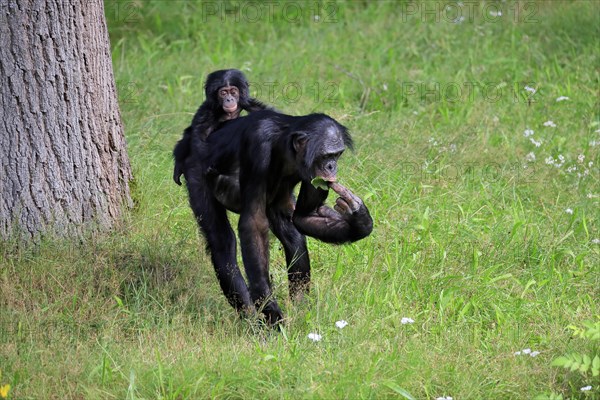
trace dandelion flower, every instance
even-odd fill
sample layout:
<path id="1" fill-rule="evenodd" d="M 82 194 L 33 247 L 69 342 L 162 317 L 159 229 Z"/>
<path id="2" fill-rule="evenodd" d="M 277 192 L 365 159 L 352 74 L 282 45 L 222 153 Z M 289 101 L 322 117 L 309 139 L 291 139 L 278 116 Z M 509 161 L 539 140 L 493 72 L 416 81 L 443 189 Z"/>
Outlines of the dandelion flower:
<path id="1" fill-rule="evenodd" d="M 414 320 L 408 317 L 403 317 L 401 320 L 401 324 L 410 324 L 414 323 Z"/>
<path id="2" fill-rule="evenodd" d="M 317 342 L 321 340 L 322 339 L 322 335 L 315 333 L 309 333 L 308 336 L 309 339 L 315 342 Z"/>
<path id="3" fill-rule="evenodd" d="M 558 96 L 560 97 L 556 98 L 556 102 L 559 102 L 569 100 L 569 97 L 565 96 Z"/>
<path id="4" fill-rule="evenodd" d="M 587 391 L 588 391 L 592 390 L 592 386 L 590 385 L 586 386 L 585 386 L 580 389 L 582 392 Z"/>
<path id="5" fill-rule="evenodd" d="M 337 328 L 342 329 L 348 325 L 348 322 L 344 320 L 339 320 L 338 322 L 337 320 L 335 324 Z"/>
<path id="6" fill-rule="evenodd" d="M 543 123 L 543 125 L 547 127 L 554 127 L 558 126 L 551 120 L 549 120 Z"/>
<path id="7" fill-rule="evenodd" d="M 4 399 L 8 397 L 8 393 L 9 393 L 11 386 L 8 384 L 4 384 L 6 385 L 0 386 L 0 398 Z"/>
<path id="8" fill-rule="evenodd" d="M 567 208 L 566 210 L 565 208 L 565 213 L 572 215 L 573 214 L 573 210 L 571 208 Z"/>

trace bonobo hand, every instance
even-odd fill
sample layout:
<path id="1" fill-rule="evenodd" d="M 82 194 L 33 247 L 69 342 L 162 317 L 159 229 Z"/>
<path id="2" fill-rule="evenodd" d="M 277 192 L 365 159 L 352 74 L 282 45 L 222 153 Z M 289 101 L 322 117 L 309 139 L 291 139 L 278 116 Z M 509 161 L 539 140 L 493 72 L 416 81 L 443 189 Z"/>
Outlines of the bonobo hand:
<path id="1" fill-rule="evenodd" d="M 182 185 L 180 178 L 183 173 L 183 169 L 181 165 L 181 164 L 176 162 L 174 168 L 173 179 L 176 184 L 180 186 Z"/>
<path id="2" fill-rule="evenodd" d="M 337 182 L 329 183 L 330 188 L 337 193 L 340 197 L 336 199 L 336 203 L 333 209 L 325 205 L 320 206 L 316 211 L 317 216 L 323 219 L 321 223 L 334 230 L 338 229 L 345 234 L 341 235 L 344 239 L 339 242 L 359 240 L 367 236 L 371 233 L 373 226 L 373 222 L 368 210 L 361 199 L 348 189 Z"/>
<path id="3" fill-rule="evenodd" d="M 329 207 L 325 206 L 319 207 L 317 211 L 320 216 L 329 218 L 340 219 L 347 219 L 352 217 L 352 215 L 364 207 L 362 200 L 348 189 L 337 182 L 330 182 L 329 187 L 337 193 L 340 197 L 336 200 L 336 204 L 334 206 L 335 211 Z"/>
<path id="4" fill-rule="evenodd" d="M 362 200 L 348 189 L 340 184 L 336 182 L 330 183 L 330 188 L 334 190 L 340 197 L 336 201 L 335 210 L 342 214 L 352 214 L 358 211 L 362 207 L 364 207 Z"/>

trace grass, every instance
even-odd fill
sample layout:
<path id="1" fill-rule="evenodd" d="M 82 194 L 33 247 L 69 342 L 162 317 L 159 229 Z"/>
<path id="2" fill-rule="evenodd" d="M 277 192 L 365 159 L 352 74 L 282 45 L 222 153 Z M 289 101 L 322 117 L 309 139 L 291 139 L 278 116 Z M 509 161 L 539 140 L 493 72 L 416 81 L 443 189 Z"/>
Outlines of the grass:
<path id="1" fill-rule="evenodd" d="M 48 238 L 33 248 L 10 242 L 0 244 L 0 385 L 11 384 L 9 398 L 22 399 L 370 398 L 465 399 L 599 398 L 599 377 L 550 365 L 554 359 L 568 353 L 598 354 L 598 341 L 573 337 L 570 327 L 599 322 L 600 274 L 600 111 L 600 9 L 597 2 L 519 2 L 487 2 L 463 5 L 465 21 L 453 24 L 441 3 L 331 2 L 317 10 L 314 3 L 276 3 L 257 17 L 251 12 L 258 3 L 241 3 L 238 14 L 216 2 L 105 2 L 113 61 L 133 170 L 135 207 L 119 230 L 79 242 Z M 312 293 L 303 305 L 287 301 L 285 260 L 277 242 L 271 241 L 271 270 L 278 298 L 287 316 L 287 326 L 279 335 L 237 318 L 221 293 L 187 203 L 186 191 L 172 183 L 171 150 L 203 98 L 202 82 L 210 71 L 228 67 L 243 68 L 253 84 L 254 95 L 290 114 L 326 112 L 351 128 L 357 149 L 341 158 L 340 179 L 365 200 L 376 222 L 372 236 L 350 246 L 331 246 L 309 239 L 313 273 Z M 513 354 L 527 348 L 541 352 L 537 357 Z M 318 343 L 306 338 L 311 331 L 323 335 Z M 333 324 L 342 319 L 350 323 L 342 331 Z M 439 17 L 420 13 L 427 8 L 437 10 Z M 539 147 L 523 134 L 530 128 Z M 488 15 L 497 9 L 504 11 L 501 18 Z M 414 324 L 402 324 L 403 317 L 413 318 Z M 558 126 L 543 126 L 550 119 Z"/>

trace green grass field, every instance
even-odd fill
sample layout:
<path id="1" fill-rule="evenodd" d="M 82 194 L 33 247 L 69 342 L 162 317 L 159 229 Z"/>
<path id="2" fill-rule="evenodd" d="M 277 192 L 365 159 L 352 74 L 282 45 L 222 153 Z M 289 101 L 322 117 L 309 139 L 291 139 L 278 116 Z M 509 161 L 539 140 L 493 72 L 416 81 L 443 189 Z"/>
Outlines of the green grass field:
<path id="1" fill-rule="evenodd" d="M 387 1 L 231 3 L 137 0 L 105 3 L 121 109 L 135 180 L 132 184 L 135 207 L 119 231 L 80 242 L 49 239 L 30 249 L 13 242 L 0 244 L 0 386 L 10 383 L 10 399 L 449 399 L 599 399 L 600 383 L 594 358 L 600 351 L 600 2 L 415 2 Z M 238 318 L 222 295 L 187 201 L 186 190 L 173 184 L 171 150 L 204 97 L 202 85 L 206 74 L 220 68 L 242 68 L 252 83 L 253 95 L 289 114 L 328 113 L 352 130 L 356 151 L 343 154 L 339 179 L 364 199 L 376 223 L 372 236 L 349 246 L 332 246 L 309 239 L 313 281 L 310 297 L 299 306 L 288 301 L 284 253 L 275 239 L 271 240 L 271 275 L 287 321 L 281 334 Z M 321 341 L 309 340 L 308 333 L 322 334 Z M 343 330 L 334 324 L 341 319 L 349 323 Z"/>

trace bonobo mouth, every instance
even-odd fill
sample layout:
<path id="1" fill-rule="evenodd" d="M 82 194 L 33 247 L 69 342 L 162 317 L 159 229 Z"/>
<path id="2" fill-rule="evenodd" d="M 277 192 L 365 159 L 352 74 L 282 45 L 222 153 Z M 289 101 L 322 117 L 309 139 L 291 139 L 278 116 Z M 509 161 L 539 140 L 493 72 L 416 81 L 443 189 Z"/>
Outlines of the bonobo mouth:
<path id="1" fill-rule="evenodd" d="M 317 176 L 311 180 L 311 183 L 314 187 L 319 188 L 324 190 L 328 190 L 331 183 L 333 183 L 337 181 L 336 176 L 327 176 L 325 177 L 321 176 Z"/>
<path id="2" fill-rule="evenodd" d="M 238 107 L 237 108 L 237 104 L 233 104 L 235 105 L 229 106 L 223 105 L 223 110 L 227 113 L 232 113 L 236 111 Z"/>

